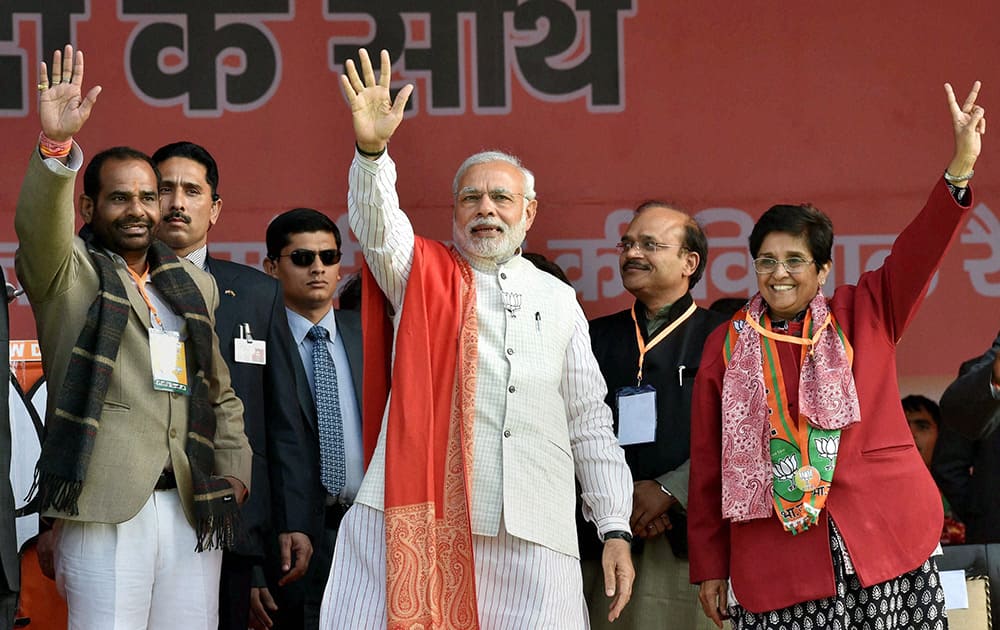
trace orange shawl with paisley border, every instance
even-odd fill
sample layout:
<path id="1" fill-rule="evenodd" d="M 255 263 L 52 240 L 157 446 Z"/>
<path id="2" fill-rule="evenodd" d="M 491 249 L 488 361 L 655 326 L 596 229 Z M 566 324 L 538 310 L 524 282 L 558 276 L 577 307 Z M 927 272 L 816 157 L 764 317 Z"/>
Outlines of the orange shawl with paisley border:
<path id="1" fill-rule="evenodd" d="M 390 382 L 392 387 L 386 431 L 384 496 L 386 536 L 387 613 L 389 629 L 479 628 L 469 507 L 477 354 L 476 287 L 470 266 L 457 252 L 436 241 L 416 237 L 412 270 L 408 280 L 396 340 L 395 359 L 390 369 L 391 325 L 385 312 L 385 301 L 369 271 L 364 272 L 363 308 L 365 365 L 364 380 L 364 438 L 366 462 L 370 459 L 378 437 Z"/>

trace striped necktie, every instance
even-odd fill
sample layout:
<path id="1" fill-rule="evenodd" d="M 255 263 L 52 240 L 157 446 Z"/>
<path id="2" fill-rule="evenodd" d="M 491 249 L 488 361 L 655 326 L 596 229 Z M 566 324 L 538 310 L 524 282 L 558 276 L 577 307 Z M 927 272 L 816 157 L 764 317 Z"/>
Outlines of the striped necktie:
<path id="1" fill-rule="evenodd" d="M 329 333 L 326 328 L 317 325 L 310 329 L 308 336 L 313 342 L 312 357 L 314 372 L 314 397 L 317 413 L 320 447 L 321 482 L 331 496 L 338 496 L 346 481 L 346 468 L 342 419 L 339 403 L 338 384 L 336 370 L 328 348 Z"/>

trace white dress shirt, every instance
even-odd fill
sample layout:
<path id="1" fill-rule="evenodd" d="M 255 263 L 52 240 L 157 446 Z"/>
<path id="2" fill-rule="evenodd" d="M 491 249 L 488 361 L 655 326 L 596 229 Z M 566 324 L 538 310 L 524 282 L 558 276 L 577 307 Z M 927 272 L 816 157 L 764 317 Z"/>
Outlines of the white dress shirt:
<path id="1" fill-rule="evenodd" d="M 328 349 L 333 360 L 337 376 L 338 396 L 343 426 L 346 472 L 346 482 L 337 499 L 340 503 L 349 504 L 354 502 L 364 474 L 360 407 L 355 392 L 350 364 L 343 338 L 338 334 L 333 307 L 317 324 L 327 329 L 329 334 Z M 296 312 L 286 308 L 289 327 L 300 356 L 311 391 L 315 401 L 315 384 L 312 351 L 314 342 L 308 337 L 308 332 L 313 326 L 312 322 Z"/>

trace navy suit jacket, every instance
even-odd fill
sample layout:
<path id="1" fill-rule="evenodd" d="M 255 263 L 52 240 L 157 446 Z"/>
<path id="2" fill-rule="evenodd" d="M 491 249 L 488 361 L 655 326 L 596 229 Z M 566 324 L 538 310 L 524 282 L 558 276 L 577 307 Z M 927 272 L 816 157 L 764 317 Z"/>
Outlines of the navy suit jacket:
<path id="1" fill-rule="evenodd" d="M 229 366 L 233 388 L 244 404 L 244 427 L 253 452 L 253 489 L 243 509 L 243 521 L 247 536 L 234 550 L 238 554 L 263 558 L 266 547 L 264 537 L 267 532 L 309 531 L 312 523 L 303 516 L 308 510 L 306 489 L 318 482 L 318 472 L 301 466 L 306 445 L 298 439 L 305 420 L 292 393 L 295 389 L 294 367 L 299 361 L 289 330 L 280 285 L 276 280 L 260 271 L 241 264 L 209 257 L 206 265 L 218 285 L 220 302 L 216 314 L 216 328 L 221 353 Z M 252 338 L 266 341 L 266 365 L 235 362 L 235 340 L 239 338 L 241 324 L 249 324 Z"/>
<path id="2" fill-rule="evenodd" d="M 320 468 L 319 435 L 315 404 L 300 356 L 296 350 L 294 356 L 296 388 L 299 408 L 306 420 L 303 426 L 302 439 L 308 446 L 301 467 L 310 469 L 314 481 L 309 487 L 308 499 L 310 507 L 309 513 L 313 515 L 314 529 L 310 532 L 315 540 L 323 528 L 327 492 L 320 482 L 319 472 Z M 337 333 L 343 340 L 350 364 L 352 382 L 358 402 L 362 401 L 362 338 L 360 314 L 356 311 L 344 310 L 335 310 Z"/>

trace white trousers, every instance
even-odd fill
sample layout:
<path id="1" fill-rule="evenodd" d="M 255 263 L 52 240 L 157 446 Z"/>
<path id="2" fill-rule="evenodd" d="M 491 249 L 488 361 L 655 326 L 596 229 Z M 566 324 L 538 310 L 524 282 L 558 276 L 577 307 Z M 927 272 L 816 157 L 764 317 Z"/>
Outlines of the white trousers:
<path id="1" fill-rule="evenodd" d="M 195 552 L 197 542 L 194 530 L 186 520 L 177 490 L 154 491 L 136 517 L 119 524 L 110 524 L 61 520 L 56 527 L 55 571 L 58 590 L 68 602 L 68 630 L 216 630 L 218 626 L 218 598 L 222 551 Z"/>
<path id="2" fill-rule="evenodd" d="M 477 597 L 480 626 L 483 630 L 531 630 L 538 629 L 579 630 L 589 628 L 578 559 L 509 535 L 501 521 L 498 537 L 473 535 Z M 320 630 L 380 630 L 387 627 L 384 512 L 356 503 L 346 514 L 340 528 L 331 572 L 323 598 L 320 622 Z"/>

